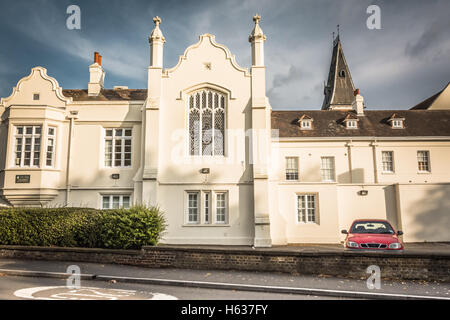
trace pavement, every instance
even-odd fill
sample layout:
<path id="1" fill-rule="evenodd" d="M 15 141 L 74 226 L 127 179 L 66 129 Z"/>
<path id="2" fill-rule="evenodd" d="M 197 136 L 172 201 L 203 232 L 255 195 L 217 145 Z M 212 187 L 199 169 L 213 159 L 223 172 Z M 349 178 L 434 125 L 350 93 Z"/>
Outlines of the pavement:
<path id="1" fill-rule="evenodd" d="M 177 248 L 208 249 L 216 249 L 225 251 L 244 250 L 249 250 L 275 252 L 294 252 L 317 253 L 325 253 L 348 252 L 350 251 L 344 248 L 343 244 L 293 244 L 280 246 L 276 245 L 269 248 L 254 248 L 247 246 L 232 246 L 222 245 L 218 246 L 212 245 L 177 245 L 159 244 L 158 247 Z M 365 252 L 380 253 L 386 253 L 410 255 L 439 255 L 450 256 L 450 242 L 434 242 L 430 243 L 404 243 L 404 250 L 400 252 L 376 250 L 365 250 Z"/>
<path id="2" fill-rule="evenodd" d="M 156 269 L 130 266 L 107 264 L 31 260 L 0 259 L 0 283 L 2 279 L 1 275 L 8 277 L 22 277 L 55 278 L 67 279 L 67 267 L 71 265 L 79 266 L 81 274 L 88 275 L 81 281 L 101 280 L 105 282 L 128 283 L 158 286 L 168 286 L 190 288 L 201 288 L 211 290 L 233 290 L 237 292 L 255 292 L 269 294 L 292 294 L 296 296 L 313 296 L 346 298 L 407 299 L 420 299 L 429 298 L 450 299 L 450 283 L 446 283 L 419 281 L 381 281 L 381 289 L 369 289 L 367 285 L 367 278 L 357 279 L 348 279 L 319 276 L 291 275 L 279 273 L 227 271 L 210 270 L 164 269 Z M 214 300 L 214 294 L 210 297 Z"/>

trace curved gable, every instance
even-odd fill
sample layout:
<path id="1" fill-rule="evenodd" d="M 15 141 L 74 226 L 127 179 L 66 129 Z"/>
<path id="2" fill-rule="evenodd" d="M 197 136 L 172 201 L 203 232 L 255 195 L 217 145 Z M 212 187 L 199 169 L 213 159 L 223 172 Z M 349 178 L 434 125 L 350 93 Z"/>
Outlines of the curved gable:
<path id="1" fill-rule="evenodd" d="M 13 92 L 9 97 L 1 99 L 1 104 L 6 108 L 12 105 L 48 105 L 54 107 L 65 108 L 66 104 L 71 102 L 73 98 L 68 98 L 63 95 L 62 90 L 56 79 L 47 75 L 47 70 L 42 67 L 34 67 L 29 75 L 19 80 L 16 87 L 13 88 Z M 34 100 L 34 94 L 39 94 L 39 100 Z"/>
<path id="2" fill-rule="evenodd" d="M 219 59 L 223 61 L 225 59 L 232 68 L 246 76 L 250 76 L 248 69 L 240 67 L 236 62 L 235 57 L 226 46 L 215 43 L 215 36 L 210 34 L 204 34 L 199 37 L 199 41 L 195 44 L 192 45 L 187 48 L 182 56 L 180 56 L 177 65 L 172 68 L 163 70 L 163 75 L 167 77 L 181 69 L 191 62 L 196 65 L 197 69 L 199 67 L 207 69 L 209 63 L 211 69 L 215 68 L 214 63 L 220 63 Z"/>

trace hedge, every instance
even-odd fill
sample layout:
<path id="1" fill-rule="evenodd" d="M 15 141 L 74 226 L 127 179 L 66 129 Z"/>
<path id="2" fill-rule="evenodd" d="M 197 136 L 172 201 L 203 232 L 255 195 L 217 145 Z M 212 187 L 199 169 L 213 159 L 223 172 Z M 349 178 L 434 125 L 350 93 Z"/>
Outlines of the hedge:
<path id="1" fill-rule="evenodd" d="M 0 244 L 7 245 L 78 247 L 125 249 L 138 249 L 145 245 L 156 245 L 161 238 L 166 228 L 166 222 L 163 214 L 158 207 L 133 206 L 129 209 L 121 209 L 101 210 L 86 208 L 12 208 L 0 209 Z"/>

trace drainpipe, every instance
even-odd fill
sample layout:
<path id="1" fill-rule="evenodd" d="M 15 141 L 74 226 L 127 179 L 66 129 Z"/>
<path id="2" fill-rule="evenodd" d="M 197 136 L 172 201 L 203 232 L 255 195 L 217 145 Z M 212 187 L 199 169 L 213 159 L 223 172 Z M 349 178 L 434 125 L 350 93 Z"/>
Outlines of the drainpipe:
<path id="1" fill-rule="evenodd" d="M 375 140 L 371 142 L 373 157 L 374 175 L 374 183 L 377 184 L 378 184 L 378 176 L 377 159 L 377 155 L 376 148 L 378 145 L 377 140 Z"/>
<path id="2" fill-rule="evenodd" d="M 352 165 L 351 150 L 352 144 L 352 140 L 350 140 L 346 145 L 347 149 L 348 159 L 349 175 L 350 179 L 350 183 L 353 183 L 353 170 Z"/>
<path id="3" fill-rule="evenodd" d="M 70 201 L 70 193 L 71 189 L 70 180 L 70 168 L 71 152 L 72 142 L 73 128 L 74 120 L 79 118 L 78 117 L 78 111 L 70 111 L 70 115 L 68 117 L 70 120 L 69 130 L 68 143 L 67 161 L 66 170 L 66 199 L 65 204 L 67 207 Z"/>

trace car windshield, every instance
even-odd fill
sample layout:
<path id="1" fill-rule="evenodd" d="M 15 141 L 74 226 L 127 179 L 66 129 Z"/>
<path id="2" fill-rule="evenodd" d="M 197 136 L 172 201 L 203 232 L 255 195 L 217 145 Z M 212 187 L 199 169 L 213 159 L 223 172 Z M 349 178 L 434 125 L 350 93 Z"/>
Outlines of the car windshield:
<path id="1" fill-rule="evenodd" d="M 361 221 L 353 224 L 350 233 L 357 234 L 393 234 L 395 233 L 391 226 L 386 222 L 378 221 Z"/>

